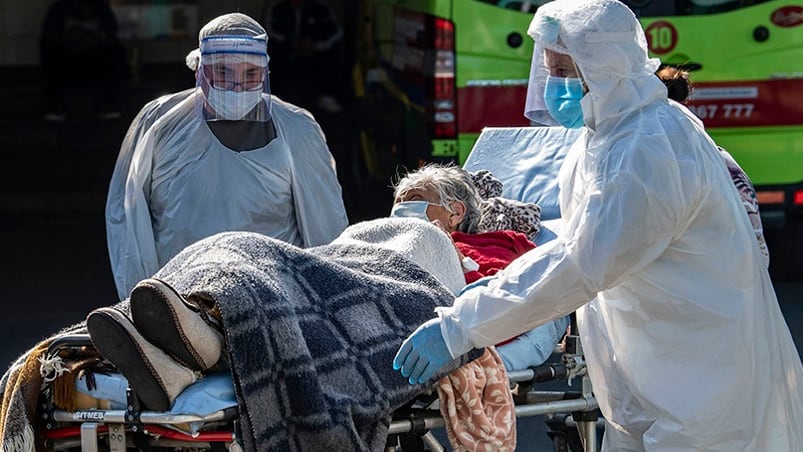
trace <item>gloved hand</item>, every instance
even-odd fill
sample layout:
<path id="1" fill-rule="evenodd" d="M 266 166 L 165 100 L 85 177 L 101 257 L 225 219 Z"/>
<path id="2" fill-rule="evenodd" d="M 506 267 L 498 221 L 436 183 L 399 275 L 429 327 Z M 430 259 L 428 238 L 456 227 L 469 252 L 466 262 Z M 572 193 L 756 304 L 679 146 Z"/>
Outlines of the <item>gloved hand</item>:
<path id="1" fill-rule="evenodd" d="M 441 332 L 441 318 L 434 318 L 420 325 L 402 344 L 393 361 L 394 370 L 401 370 L 402 375 L 409 378 L 409 384 L 423 383 L 430 379 L 437 371 L 452 359 Z"/>
<path id="2" fill-rule="evenodd" d="M 460 291 L 459 296 L 466 292 L 477 287 L 487 286 L 490 281 L 494 279 L 495 276 L 491 275 L 492 276 L 486 276 L 479 279 L 470 284 L 467 285 Z"/>

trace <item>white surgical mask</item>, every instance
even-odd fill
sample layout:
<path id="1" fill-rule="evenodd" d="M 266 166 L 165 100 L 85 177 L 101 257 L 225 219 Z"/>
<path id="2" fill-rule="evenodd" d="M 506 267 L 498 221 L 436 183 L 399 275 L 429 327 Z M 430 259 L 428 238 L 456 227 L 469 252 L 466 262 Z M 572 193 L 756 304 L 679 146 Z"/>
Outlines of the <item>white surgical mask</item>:
<path id="1" fill-rule="evenodd" d="M 431 203 L 427 201 L 404 201 L 394 205 L 389 216 L 394 217 L 417 218 L 429 221 L 426 211 L 428 207 Z"/>
<path id="2" fill-rule="evenodd" d="M 222 119 L 233 120 L 240 120 L 252 110 L 262 99 L 262 90 L 245 91 L 237 92 L 229 90 L 221 90 L 210 86 L 207 96 L 207 100 L 215 111 Z"/>

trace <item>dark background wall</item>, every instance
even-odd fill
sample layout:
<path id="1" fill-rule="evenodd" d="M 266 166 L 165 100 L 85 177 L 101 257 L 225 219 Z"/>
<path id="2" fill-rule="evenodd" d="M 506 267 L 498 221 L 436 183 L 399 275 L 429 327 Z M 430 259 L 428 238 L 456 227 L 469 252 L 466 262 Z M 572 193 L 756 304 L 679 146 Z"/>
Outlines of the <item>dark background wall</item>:
<path id="1" fill-rule="evenodd" d="M 0 125 L 0 251 L 3 257 L 0 273 L 0 304 L 4 309 L 0 324 L 0 361 L 7 363 L 38 340 L 69 324 L 83 319 L 92 308 L 113 303 L 116 299 L 106 247 L 104 213 L 106 193 L 120 145 L 131 120 L 146 102 L 160 95 L 193 87 L 194 75 L 184 64 L 184 55 L 197 46 L 198 28 L 221 13 L 239 11 L 259 18 L 264 7 L 263 1 L 188 1 L 178 6 L 195 12 L 197 19 L 190 20 L 185 34 L 123 40 L 132 73 L 117 86 L 119 119 L 99 120 L 90 87 L 76 88 L 67 92 L 67 119 L 61 122 L 45 122 L 46 102 L 44 75 L 39 63 L 38 42 L 43 19 L 50 1 L 0 0 Z M 286 93 L 292 101 L 311 110 L 326 133 L 331 152 L 338 158 L 343 152 L 349 112 L 330 114 L 317 110 L 312 98 L 302 91 Z M 369 205 L 349 202 L 348 209 L 351 220 L 381 215 Z M 141 4 L 174 7 L 174 1 L 135 2 Z M 335 13 L 342 13 L 344 1 L 330 0 Z M 72 68 L 65 64 L 65 73 Z"/>

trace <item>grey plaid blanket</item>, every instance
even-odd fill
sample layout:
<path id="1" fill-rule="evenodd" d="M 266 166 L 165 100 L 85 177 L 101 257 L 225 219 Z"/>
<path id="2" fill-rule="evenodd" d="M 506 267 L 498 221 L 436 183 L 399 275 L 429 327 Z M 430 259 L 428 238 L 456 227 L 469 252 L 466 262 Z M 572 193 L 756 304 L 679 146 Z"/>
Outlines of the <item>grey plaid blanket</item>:
<path id="1" fill-rule="evenodd" d="M 259 235 L 248 233 L 221 233 L 187 248 L 156 275 L 184 293 L 209 296 L 217 302 L 223 319 L 228 353 L 236 388 L 246 450 L 303 451 L 381 451 L 385 445 L 389 418 L 394 410 L 414 398 L 428 386 L 411 386 L 392 366 L 392 359 L 403 339 L 421 323 L 435 316 L 433 308 L 450 304 L 454 296 L 429 273 L 400 254 L 384 247 L 352 240 L 305 250 Z M 439 377 L 463 363 L 454 362 Z"/>
<path id="2" fill-rule="evenodd" d="M 404 338 L 423 322 L 434 316 L 433 308 L 451 303 L 454 295 L 425 268 L 435 272 L 449 286 L 456 284 L 450 268 L 453 250 L 448 238 L 426 222 L 379 222 L 357 227 L 329 245 L 303 250 L 258 234 L 242 232 L 220 234 L 190 245 L 156 274 L 184 294 L 209 296 L 217 302 L 222 315 L 229 359 L 237 393 L 245 449 L 251 451 L 381 451 L 385 445 L 388 424 L 393 411 L 433 385 L 437 379 L 479 355 L 478 351 L 454 361 L 428 384 L 412 386 L 392 367 L 392 358 Z M 31 426 L 27 417 L 21 426 L 7 422 L 0 441 L 11 450 L 32 450 Z M 19 371 L 12 367 L 0 382 L 0 394 L 9 395 L 8 378 Z M 8 414 L 26 412 L 21 397 L 6 408 Z M 69 328 L 70 332 L 86 332 L 82 323 Z M 127 300 L 115 306 L 127 313 L 129 308 Z"/>

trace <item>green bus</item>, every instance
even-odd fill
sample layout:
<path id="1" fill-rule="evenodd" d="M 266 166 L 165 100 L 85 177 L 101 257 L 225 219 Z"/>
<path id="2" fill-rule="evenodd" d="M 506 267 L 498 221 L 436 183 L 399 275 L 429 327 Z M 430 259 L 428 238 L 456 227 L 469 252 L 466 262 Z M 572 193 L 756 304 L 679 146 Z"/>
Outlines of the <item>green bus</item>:
<path id="1" fill-rule="evenodd" d="M 525 32 L 537 7 L 547 1 L 503 0 L 361 0 L 358 7 L 360 15 L 354 76 L 359 113 L 346 180 L 358 190 L 361 182 L 372 180 L 387 181 L 398 173 L 432 161 L 464 162 L 483 126 L 528 126 L 523 111 L 533 44 Z M 803 2 L 772 0 L 624 0 L 642 21 L 651 54 L 666 64 L 690 69 L 695 91 L 688 104 L 718 144 L 727 149 L 747 172 L 757 189 L 774 278 L 803 278 Z"/>

